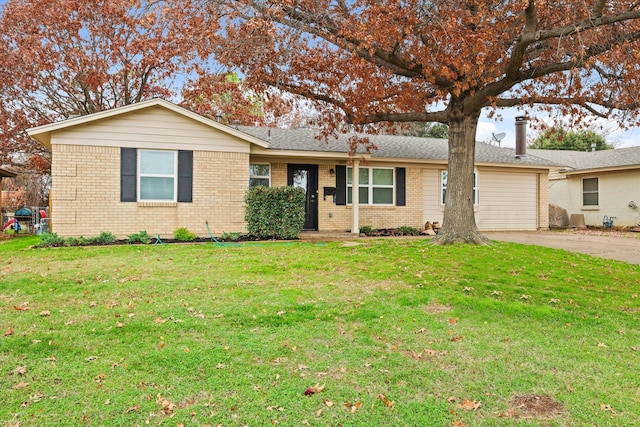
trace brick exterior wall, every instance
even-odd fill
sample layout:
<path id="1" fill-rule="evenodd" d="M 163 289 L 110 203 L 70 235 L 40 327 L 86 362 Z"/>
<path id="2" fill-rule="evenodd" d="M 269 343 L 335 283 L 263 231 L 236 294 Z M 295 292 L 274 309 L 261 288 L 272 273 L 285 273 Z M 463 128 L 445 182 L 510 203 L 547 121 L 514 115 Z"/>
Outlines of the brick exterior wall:
<path id="1" fill-rule="evenodd" d="M 414 167 L 406 167 L 406 206 L 359 206 L 359 223 L 361 227 L 367 225 L 376 228 L 393 228 L 405 225 L 419 228 L 423 226 L 422 178 L 421 169 Z M 320 163 L 318 167 L 318 228 L 322 231 L 350 231 L 352 224 L 352 209 L 350 205 L 336 205 L 332 196 L 328 196 L 324 199 L 324 187 L 336 187 L 336 178 L 330 174 L 330 170 L 336 167 L 335 163 Z M 282 186 L 287 185 L 287 163 L 272 163 L 271 170 L 272 186 Z"/>
<path id="2" fill-rule="evenodd" d="M 214 236 L 227 232 L 247 232 L 244 217 L 244 196 L 247 189 L 250 155 L 246 153 L 194 151 L 193 176 L 193 203 L 120 202 L 120 149 L 116 147 L 88 146 L 54 144 L 52 168 L 53 189 L 51 196 L 52 208 L 52 231 L 62 236 L 95 236 L 104 230 L 113 233 L 119 238 L 145 230 L 152 236 L 171 237 L 177 228 L 184 227 L 202 237 L 208 236 L 204 221 L 208 221 Z M 406 171 L 406 206 L 359 206 L 359 226 L 371 226 L 375 228 L 392 228 L 404 225 L 420 228 L 424 225 L 424 188 L 423 168 L 407 164 Z M 336 187 L 335 177 L 329 172 L 337 166 L 333 161 L 318 164 L 318 228 L 322 231 L 349 231 L 352 226 L 352 206 L 336 206 L 332 196 L 323 197 L 323 187 Z M 548 228 L 548 173 L 539 173 L 537 177 L 539 205 L 538 218 L 540 229 Z M 287 162 L 271 163 L 271 186 L 287 185 Z"/>
<path id="3" fill-rule="evenodd" d="M 194 151 L 193 174 L 193 203 L 181 203 L 120 202 L 120 149 L 116 147 L 79 146 L 75 145 L 53 145 L 52 176 L 53 187 L 51 195 L 54 212 L 52 219 L 52 230 L 61 236 L 95 236 L 104 231 L 108 231 L 120 238 L 145 230 L 151 235 L 159 234 L 163 237 L 172 237 L 175 230 L 180 227 L 185 227 L 199 236 L 207 236 L 206 220 L 216 236 L 223 232 L 245 232 L 244 211 L 244 195 L 248 186 L 249 153 L 214 152 Z"/>

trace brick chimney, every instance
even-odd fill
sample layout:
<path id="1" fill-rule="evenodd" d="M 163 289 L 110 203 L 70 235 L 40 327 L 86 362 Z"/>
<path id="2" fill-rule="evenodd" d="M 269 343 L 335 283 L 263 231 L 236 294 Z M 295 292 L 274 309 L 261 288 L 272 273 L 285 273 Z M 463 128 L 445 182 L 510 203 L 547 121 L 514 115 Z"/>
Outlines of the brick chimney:
<path id="1" fill-rule="evenodd" d="M 527 116 L 519 116 L 515 118 L 516 138 L 516 149 L 515 147 L 516 154 L 516 158 L 525 157 L 527 156 L 526 149 L 526 136 Z"/>

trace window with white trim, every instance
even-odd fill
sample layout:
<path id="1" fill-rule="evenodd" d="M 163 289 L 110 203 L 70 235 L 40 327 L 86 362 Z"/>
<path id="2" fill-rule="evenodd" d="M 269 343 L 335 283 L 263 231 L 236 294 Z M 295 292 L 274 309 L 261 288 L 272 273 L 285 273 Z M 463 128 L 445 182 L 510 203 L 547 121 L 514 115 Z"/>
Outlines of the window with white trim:
<path id="1" fill-rule="evenodd" d="M 359 168 L 358 183 L 359 205 L 394 205 L 394 168 L 363 168 Z M 347 170 L 347 203 L 352 204 L 353 172 L 353 168 L 349 167 Z"/>
<path id="2" fill-rule="evenodd" d="M 141 201 L 152 201 L 175 202 L 177 193 L 177 151 L 147 150 L 138 150 L 138 200 Z"/>
<path id="3" fill-rule="evenodd" d="M 270 164 L 250 164 L 250 170 L 249 187 L 262 186 L 270 186 Z"/>
<path id="4" fill-rule="evenodd" d="M 583 206 L 599 206 L 599 184 L 597 176 L 596 178 L 582 178 L 582 194 Z"/>
<path id="5" fill-rule="evenodd" d="M 446 193 L 448 178 L 448 171 L 441 171 L 441 204 L 445 204 L 446 200 Z M 474 170 L 473 179 L 473 188 L 474 206 L 479 204 L 479 184 L 478 172 Z"/>

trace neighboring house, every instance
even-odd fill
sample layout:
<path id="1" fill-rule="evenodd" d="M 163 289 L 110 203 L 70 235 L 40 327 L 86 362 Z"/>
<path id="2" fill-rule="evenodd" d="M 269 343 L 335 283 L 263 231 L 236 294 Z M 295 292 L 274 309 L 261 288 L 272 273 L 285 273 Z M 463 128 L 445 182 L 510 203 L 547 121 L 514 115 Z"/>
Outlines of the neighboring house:
<path id="1" fill-rule="evenodd" d="M 3 197 L 6 192 L 1 191 L 2 189 L 2 182 L 3 178 L 12 178 L 16 176 L 17 174 L 8 170 L 0 168 L 0 212 L 2 212 L 3 202 Z M 2 222 L 2 216 L 0 213 L 0 222 Z"/>
<path id="2" fill-rule="evenodd" d="M 442 221 L 447 173 L 447 140 L 380 135 L 370 137 L 379 150 L 349 158 L 347 136 L 329 143 L 316 139 L 317 129 L 275 129 L 226 126 L 160 99 L 144 102 L 30 129 L 29 134 L 52 151 L 52 230 L 63 236 L 91 236 L 108 230 L 119 237 L 145 230 L 151 235 L 171 236 L 178 227 L 185 227 L 200 236 L 207 236 L 206 220 L 214 233 L 246 231 L 244 197 L 250 185 L 296 185 L 305 187 L 307 194 L 305 230 L 358 232 L 359 227 L 390 228 L 404 225 L 421 228 L 426 221 Z M 477 224 L 481 230 L 534 230 L 548 227 L 548 175 L 552 162 L 532 157 L 516 158 L 514 150 L 478 143 L 476 150 L 476 166 L 474 195 Z M 354 187 L 361 203 L 352 205 Z M 352 167 L 356 167 L 360 173 L 352 175 Z"/>
<path id="3" fill-rule="evenodd" d="M 627 227 L 640 225 L 640 146 L 591 152 L 546 150 L 529 149 L 528 153 L 566 166 L 550 172 L 549 202 L 566 210 L 568 215 L 583 214 L 586 226 L 603 226 L 603 221 L 614 216 L 613 225 Z"/>

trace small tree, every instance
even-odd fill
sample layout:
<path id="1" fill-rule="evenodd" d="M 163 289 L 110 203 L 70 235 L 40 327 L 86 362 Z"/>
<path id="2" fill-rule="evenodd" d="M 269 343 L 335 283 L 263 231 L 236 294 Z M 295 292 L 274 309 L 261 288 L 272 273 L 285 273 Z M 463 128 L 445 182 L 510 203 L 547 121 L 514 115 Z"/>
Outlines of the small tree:
<path id="1" fill-rule="evenodd" d="M 553 127 L 544 132 L 529 145 L 529 148 L 540 149 L 563 150 L 583 151 L 599 150 L 613 149 L 614 147 L 606 142 L 605 138 L 591 130 L 568 131 L 562 127 Z"/>
<path id="2" fill-rule="evenodd" d="M 395 134 L 409 136 L 423 137 L 445 139 L 449 138 L 449 128 L 446 124 L 438 123 L 410 122 L 412 123 L 398 124 L 391 127 L 391 132 Z"/>

